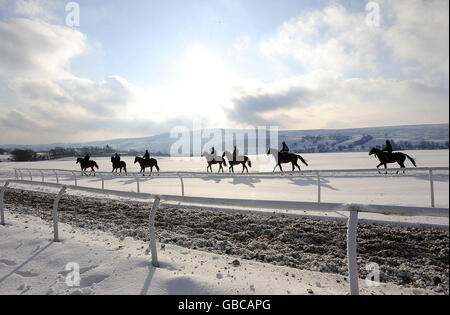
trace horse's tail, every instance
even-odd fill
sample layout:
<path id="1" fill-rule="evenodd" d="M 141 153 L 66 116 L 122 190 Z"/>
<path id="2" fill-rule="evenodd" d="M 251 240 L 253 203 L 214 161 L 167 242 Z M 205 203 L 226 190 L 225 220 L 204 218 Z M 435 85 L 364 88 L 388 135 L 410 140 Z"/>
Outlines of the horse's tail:
<path id="1" fill-rule="evenodd" d="M 415 159 L 411 157 L 407 154 L 404 155 L 411 161 L 411 163 L 416 167 L 417 167 Z"/>
<path id="2" fill-rule="evenodd" d="M 252 167 L 252 163 L 250 159 L 248 157 L 247 162 L 249 167 L 251 168 Z"/>
<path id="3" fill-rule="evenodd" d="M 155 166 L 158 172 L 159 172 L 160 169 L 156 160 L 155 161 Z"/>
<path id="4" fill-rule="evenodd" d="M 98 164 L 94 161 L 94 166 L 96 169 L 100 169 L 99 168 Z"/>
<path id="5" fill-rule="evenodd" d="M 307 164 L 306 159 L 305 161 L 301 155 L 297 155 L 304 165 L 305 164 L 307 166 L 308 166 L 308 162 Z"/>

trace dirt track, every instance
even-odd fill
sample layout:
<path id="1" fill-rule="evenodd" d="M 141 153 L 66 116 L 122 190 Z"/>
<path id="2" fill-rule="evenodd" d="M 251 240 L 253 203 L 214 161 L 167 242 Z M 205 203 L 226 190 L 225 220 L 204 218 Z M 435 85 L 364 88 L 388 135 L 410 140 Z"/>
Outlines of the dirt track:
<path id="1" fill-rule="evenodd" d="M 162 205 L 156 216 L 156 231 L 158 242 L 176 244 L 183 247 L 236 256 L 244 258 L 309 270 L 342 274 L 347 275 L 346 254 L 346 227 L 343 223 L 305 219 L 296 219 L 277 216 L 270 217 L 262 215 L 226 213 L 203 210 L 184 209 L 180 207 Z M 358 229 L 358 260 L 361 278 L 366 277 L 365 265 L 370 262 L 379 263 L 382 282 L 390 282 L 407 286 L 432 289 L 437 292 L 449 294 L 449 231 L 395 227 L 384 225 L 359 224 Z M 143 240 L 148 240 L 148 205 L 115 201 L 65 196 L 61 199 L 59 215 L 60 221 L 74 226 L 111 232 L 118 237 L 132 237 Z M 11 213 L 36 215 L 50 222 L 54 195 L 16 190 L 8 190 L 5 195 L 5 202 Z"/>

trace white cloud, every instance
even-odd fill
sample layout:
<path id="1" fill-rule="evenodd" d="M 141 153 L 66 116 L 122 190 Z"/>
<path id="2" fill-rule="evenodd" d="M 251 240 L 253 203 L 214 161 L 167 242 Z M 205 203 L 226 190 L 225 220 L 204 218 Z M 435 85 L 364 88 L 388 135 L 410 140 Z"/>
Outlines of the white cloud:
<path id="1" fill-rule="evenodd" d="M 0 75 L 9 78 L 23 77 L 44 78 L 60 78 L 69 75 L 68 71 L 69 63 L 74 57 L 81 54 L 85 47 L 86 36 L 80 32 L 66 27 L 51 24 L 39 19 L 32 20 L 27 18 L 12 18 L 6 21 L 0 21 L 0 58 Z"/>
<path id="2" fill-rule="evenodd" d="M 264 54 L 273 55 L 286 55 L 294 57 L 304 65 L 309 71 L 321 69 L 345 72 L 360 70 L 368 70 L 375 71 L 375 62 L 376 58 L 375 49 L 377 43 L 376 39 L 379 33 L 378 28 L 369 28 L 365 22 L 365 13 L 354 14 L 350 13 L 341 5 L 333 4 L 320 11 L 313 11 L 284 23 L 277 33 L 260 44 L 260 49 Z"/>
<path id="3" fill-rule="evenodd" d="M 249 123 L 256 125 L 278 124 L 282 129 L 347 128 L 382 125 L 407 124 L 441 122 L 448 114 L 448 92 L 442 87 L 421 81 L 411 80 L 401 80 L 381 78 L 372 79 L 358 78 L 346 78 L 334 72 L 324 71 L 314 71 L 307 75 L 298 76 L 268 84 L 261 83 L 256 87 L 249 88 L 244 86 L 236 87 L 233 99 L 234 107 L 226 111 L 229 119 L 235 121 L 237 125 Z"/>
<path id="4" fill-rule="evenodd" d="M 111 130 L 111 120 L 117 124 L 116 128 L 120 128 L 119 123 L 127 119 L 128 107 L 132 106 L 136 99 L 137 89 L 130 83 L 119 76 L 111 76 L 97 82 L 74 76 L 70 71 L 70 64 L 74 57 L 85 53 L 87 36 L 76 29 L 50 23 L 40 17 L 46 10 L 40 6 L 38 1 L 23 1 L 15 3 L 14 12 L 22 17 L 11 16 L 0 21 L 0 82 L 3 91 L 10 96 L 2 96 L 0 106 L 0 142 L 30 142 L 31 135 L 40 135 L 39 141 L 45 142 L 60 139 L 62 134 L 77 140 L 79 135 L 88 131 L 82 129 L 83 123 L 91 129 L 99 130 L 95 123 L 101 124 L 101 121 L 107 119 L 106 130 Z M 80 129 L 77 130 L 75 122 L 79 123 Z M 1 8 L 5 7 L 4 1 Z"/>
<path id="5" fill-rule="evenodd" d="M 418 74 L 426 74 L 429 76 L 445 77 L 448 81 L 449 71 L 449 1 L 445 0 L 435 0 L 429 1 L 413 0 L 401 1 L 382 1 L 382 8 L 385 8 L 386 20 L 390 23 L 384 29 L 382 33 L 384 42 L 392 49 L 394 61 L 401 63 L 406 63 L 410 62 L 415 63 L 415 69 Z"/>
<path id="6" fill-rule="evenodd" d="M 383 75 L 383 67 L 393 71 L 392 66 L 400 74 L 413 78 L 442 79 L 443 75 L 448 82 L 449 54 L 449 2 L 445 0 L 380 0 L 380 7 L 381 22 L 380 27 L 369 26 L 366 22 L 366 12 L 355 13 L 349 12 L 341 5 L 337 4 L 330 5 L 323 9 L 310 12 L 283 24 L 276 34 L 260 43 L 260 50 L 266 55 L 286 55 L 294 57 L 309 71 L 320 69 L 337 71 L 342 73 L 361 72 L 368 72 L 373 75 Z"/>

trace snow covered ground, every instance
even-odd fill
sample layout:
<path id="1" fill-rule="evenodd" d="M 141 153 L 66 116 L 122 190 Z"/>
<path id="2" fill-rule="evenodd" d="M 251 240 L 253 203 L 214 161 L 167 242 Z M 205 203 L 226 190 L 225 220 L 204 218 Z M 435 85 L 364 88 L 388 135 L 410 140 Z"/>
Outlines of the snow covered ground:
<path id="1" fill-rule="evenodd" d="M 348 283 L 344 276 L 303 270 L 246 260 L 239 258 L 240 266 L 235 267 L 231 263 L 236 257 L 205 252 L 167 244 L 159 250 L 161 267 L 156 269 L 150 265 L 150 255 L 146 253 L 147 243 L 128 237 L 118 239 L 109 233 L 62 225 L 60 229 L 63 241 L 59 243 L 51 242 L 52 228 L 36 217 L 7 212 L 7 227 L 0 227 L 0 294 L 218 294 L 311 294 L 348 294 Z M 380 175 L 376 173 L 346 174 L 331 174 L 322 178 L 322 201 L 331 202 L 429 206 L 429 190 L 428 173 L 418 173 Z M 317 182 L 314 176 L 306 175 L 301 177 L 274 179 L 259 179 L 248 177 L 184 179 L 186 195 L 199 196 L 305 201 L 317 201 Z M 372 168 L 378 162 L 364 153 L 330 153 L 326 154 L 303 154 L 311 165 L 302 169 L 327 169 Z M 0 162 L 0 182 L 14 176 L 13 168 L 64 169 L 79 170 L 72 159 L 26 163 Z M 141 191 L 150 193 L 181 194 L 179 179 L 141 178 Z M 158 158 L 162 171 L 204 171 L 206 164 L 203 159 L 180 159 Z M 449 150 L 436 151 L 412 151 L 407 153 L 418 159 L 418 166 L 447 166 L 449 162 Z M 408 289 L 385 283 L 381 287 L 369 288 L 362 279 L 360 285 L 362 294 L 419 294 L 432 292 L 416 289 Z M 367 214 L 365 219 L 372 220 L 433 224 L 448 226 L 448 218 L 416 218 Z M 436 206 L 449 207 L 448 171 L 435 174 Z M 77 262 L 81 269 L 81 288 L 70 288 L 66 285 L 64 268 L 68 262 Z M 104 188 L 129 191 L 136 191 L 136 183 L 132 178 L 121 177 L 107 180 Z M 272 171 L 273 161 L 254 158 L 251 171 Z M 99 177 L 78 178 L 78 184 L 97 188 L 102 185 Z M 98 162 L 102 171 L 110 170 L 110 161 L 106 158 L 92 158 Z M 346 212 L 324 214 L 332 219 L 346 218 Z M 131 157 L 124 157 L 131 171 L 138 171 Z M 34 190 L 53 192 L 51 188 L 33 187 Z M 73 183 L 73 178 L 60 178 L 60 182 Z M 25 186 L 15 184 L 12 186 L 31 189 Z M 55 182 L 55 178 L 46 178 L 46 181 Z M 303 214 L 285 213 L 293 216 Z"/>
<path id="2" fill-rule="evenodd" d="M 192 250 L 173 245 L 166 245 L 163 249 L 158 243 L 160 268 L 151 267 L 151 257 L 147 250 L 148 244 L 129 238 L 118 239 L 108 233 L 77 228 L 64 224 L 60 224 L 60 235 L 62 242 L 52 243 L 52 228 L 42 220 L 33 216 L 15 216 L 7 212 L 8 224 L 0 227 L 0 294 L 179 294 L 183 295 L 214 294 L 226 295 L 243 294 L 349 294 L 349 285 L 345 276 L 307 271 L 240 259 L 238 265 L 233 265 L 234 257 Z M 360 283 L 361 294 L 433 294 L 433 292 L 420 289 L 411 289 L 389 284 L 382 284 L 378 287 L 369 287 L 361 278 Z M 77 263 L 80 268 L 80 287 L 69 287 L 66 283 L 66 278 L 70 272 L 65 270 L 67 263 Z"/>
<path id="3" fill-rule="evenodd" d="M 322 175 L 321 184 L 321 202 L 329 202 L 418 206 L 430 206 L 430 186 L 427 172 L 411 172 L 405 175 L 401 174 L 381 175 L 377 173 L 345 174 L 339 173 Z M 268 200 L 317 201 L 317 178 L 313 175 L 306 175 L 302 177 L 279 179 L 261 179 L 248 177 L 184 179 L 185 195 L 192 196 L 256 199 Z M 324 153 L 302 155 L 309 163 L 308 167 L 302 165 L 303 170 L 330 169 L 353 169 L 374 168 L 379 162 L 365 153 Z M 0 164 L 0 180 L 14 177 L 13 168 L 60 169 L 79 170 L 79 166 L 71 159 L 66 159 L 37 162 L 5 162 Z M 206 161 L 202 158 L 176 158 L 158 158 L 161 171 L 195 171 L 206 172 Z M 141 179 L 141 192 L 164 194 L 181 194 L 181 188 L 179 179 L 160 179 L 153 177 Z M 435 150 L 433 151 L 414 151 L 406 152 L 416 159 L 419 167 L 449 166 L 449 150 Z M 435 201 L 437 207 L 449 207 L 449 177 L 447 171 L 434 174 Z M 106 179 L 105 188 L 117 190 L 136 191 L 136 182 L 132 178 Z M 253 164 L 250 172 L 272 171 L 274 164 L 273 159 L 261 156 L 252 156 Z M 78 178 L 78 185 L 100 188 L 102 183 L 99 177 Z M 111 165 L 109 158 L 91 158 L 98 162 L 101 171 L 111 171 Z M 133 157 L 122 157 L 127 163 L 129 172 L 139 171 Z M 74 183 L 73 178 L 68 177 L 61 182 Z M 56 182 L 55 177 L 49 177 L 47 181 Z M 284 169 L 289 170 L 287 163 Z M 218 169 L 216 164 L 214 171 Z"/>
<path id="4" fill-rule="evenodd" d="M 418 206 L 430 207 L 430 188 L 428 172 L 409 172 L 405 174 L 381 174 L 373 173 L 337 173 L 321 175 L 321 202 L 329 202 Z M 317 202 L 317 178 L 310 173 L 300 177 L 273 178 L 232 177 L 184 178 L 185 195 L 190 196 L 271 200 L 304 201 Z M 322 169 L 357 169 L 374 168 L 378 161 L 364 153 L 324 153 L 302 155 L 309 163 L 308 167 L 302 165 L 303 170 Z M 64 169 L 79 171 L 78 166 L 72 158 L 50 161 L 17 163 L 17 162 L 0 163 L 0 181 L 14 177 L 13 168 Z M 172 179 L 153 177 L 140 178 L 140 192 L 181 195 L 181 187 L 179 178 Z M 205 172 L 206 164 L 204 158 L 157 158 L 162 171 L 196 171 Z M 449 150 L 433 150 L 431 151 L 412 151 L 406 152 L 417 160 L 418 166 L 431 167 L 449 165 Z M 389 221 L 448 226 L 448 218 L 418 217 L 393 217 L 376 214 L 362 214 L 360 218 L 375 221 Z M 435 203 L 437 207 L 449 208 L 449 172 L 435 172 L 434 177 Z M 137 186 L 134 178 L 119 177 L 105 180 L 105 188 L 114 190 L 137 191 Z M 264 171 L 272 171 L 274 164 L 273 159 L 262 156 L 253 156 L 251 172 Z M 101 188 L 101 179 L 97 177 L 78 177 L 78 185 Z M 305 215 L 326 217 L 334 219 L 344 219 L 348 216 L 345 212 L 315 213 L 309 212 Z M 109 158 L 92 158 L 98 162 L 101 171 L 110 171 L 111 165 Z M 139 170 L 133 162 L 133 157 L 122 157 L 127 163 L 129 172 L 135 172 Z M 73 177 L 60 178 L 61 183 L 74 184 Z M 56 182 L 56 177 L 46 177 L 47 182 Z M 38 188 L 42 191 L 54 191 L 54 189 Z M 34 180 L 40 181 L 40 175 L 35 174 Z M 26 186 L 14 185 L 14 187 L 28 189 Z M 217 171 L 217 166 L 213 169 Z"/>

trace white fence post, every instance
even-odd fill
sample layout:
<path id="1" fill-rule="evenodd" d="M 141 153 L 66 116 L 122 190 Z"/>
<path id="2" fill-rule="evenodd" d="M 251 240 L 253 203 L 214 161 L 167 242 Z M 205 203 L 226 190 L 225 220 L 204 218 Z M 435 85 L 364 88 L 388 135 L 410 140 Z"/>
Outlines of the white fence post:
<path id="1" fill-rule="evenodd" d="M 139 179 L 140 178 L 136 177 L 137 189 L 138 194 L 140 191 L 140 186 Z"/>
<path id="2" fill-rule="evenodd" d="M 22 182 L 23 180 L 23 175 L 22 171 L 19 171 L 20 176 L 21 180 Z"/>
<path id="3" fill-rule="evenodd" d="M 1 188 L 0 193 L 0 223 L 1 225 L 5 225 L 4 208 L 4 194 L 9 184 L 9 181 L 6 181 L 5 185 Z"/>
<path id="4" fill-rule="evenodd" d="M 321 203 L 321 183 L 320 172 L 317 172 L 317 178 L 318 194 L 318 203 Z"/>
<path id="5" fill-rule="evenodd" d="M 180 180 L 181 184 L 181 189 L 182 195 L 184 198 L 185 194 L 184 187 L 184 183 L 183 179 L 179 173 L 178 176 Z"/>
<path id="6" fill-rule="evenodd" d="M 41 169 L 40 171 L 42 178 L 42 182 L 45 182 L 44 175 L 43 171 Z"/>
<path id="7" fill-rule="evenodd" d="M 159 267 L 159 265 L 157 255 L 156 241 L 155 230 L 155 219 L 156 211 L 158 210 L 160 202 L 160 197 L 156 195 L 149 217 L 149 228 L 150 242 L 150 246 L 152 258 L 152 265 L 155 267 Z"/>
<path id="8" fill-rule="evenodd" d="M 347 210 L 350 212 L 348 221 L 347 240 L 347 251 L 348 267 L 350 286 L 350 295 L 359 295 L 358 275 L 357 252 L 357 236 L 358 214 L 358 206 L 354 205 L 350 205 Z"/>
<path id="9" fill-rule="evenodd" d="M 15 179 L 18 180 L 19 180 L 19 177 L 17 169 L 15 169 L 14 173 L 15 171 Z"/>
<path id="10" fill-rule="evenodd" d="M 65 192 L 66 190 L 66 186 L 63 186 L 60 191 L 56 197 L 55 201 L 54 199 L 53 210 L 53 217 L 54 237 L 54 242 L 59 242 L 58 227 L 58 213 L 57 215 L 58 205 L 60 200 L 62 196 Z"/>
<path id="11" fill-rule="evenodd" d="M 435 203 L 434 188 L 433 173 L 431 169 L 430 168 L 429 173 L 430 188 L 431 202 L 431 207 L 433 208 L 435 207 Z"/>
<path id="12" fill-rule="evenodd" d="M 31 171 L 29 170 L 28 172 L 30 176 L 30 181 L 33 181 L 33 179 Z"/>
<path id="13" fill-rule="evenodd" d="M 74 182 L 75 186 L 78 186 L 76 173 L 74 172 L 72 172 L 72 173 L 74 177 Z"/>
<path id="14" fill-rule="evenodd" d="M 104 190 L 104 179 L 102 174 L 100 174 L 101 179 L 102 183 L 102 190 Z"/>
<path id="15" fill-rule="evenodd" d="M 54 172 L 56 179 L 56 183 L 59 184 L 59 179 L 58 175 L 56 171 L 54 171 Z"/>

